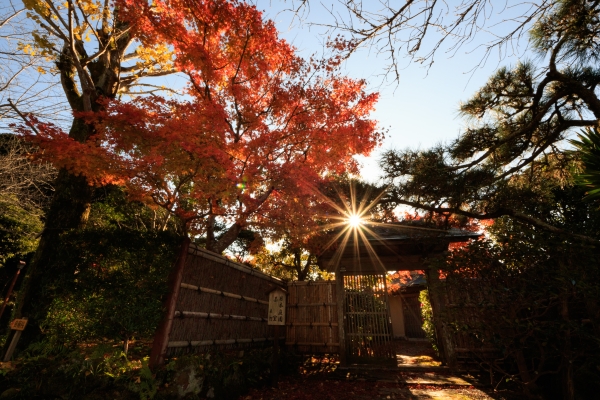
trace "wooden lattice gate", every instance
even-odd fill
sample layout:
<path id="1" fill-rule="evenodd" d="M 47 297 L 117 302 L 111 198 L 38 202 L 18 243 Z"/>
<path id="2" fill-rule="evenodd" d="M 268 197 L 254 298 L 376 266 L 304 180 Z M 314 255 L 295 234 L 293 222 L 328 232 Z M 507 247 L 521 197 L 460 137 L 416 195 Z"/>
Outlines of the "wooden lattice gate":
<path id="1" fill-rule="evenodd" d="M 349 362 L 378 362 L 384 360 L 393 360 L 395 356 L 392 344 L 392 333 L 387 294 L 386 275 L 374 275 L 350 275 L 344 276 L 344 299 L 346 354 Z"/>

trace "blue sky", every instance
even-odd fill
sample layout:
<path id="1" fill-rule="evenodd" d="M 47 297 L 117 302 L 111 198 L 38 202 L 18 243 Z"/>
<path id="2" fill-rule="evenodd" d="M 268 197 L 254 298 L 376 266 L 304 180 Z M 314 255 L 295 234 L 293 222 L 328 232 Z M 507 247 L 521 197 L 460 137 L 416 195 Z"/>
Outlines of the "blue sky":
<path id="1" fill-rule="evenodd" d="M 458 108 L 461 101 L 468 100 L 499 66 L 513 65 L 522 57 L 527 57 L 525 51 L 526 41 L 521 41 L 521 47 L 508 56 L 500 57 L 494 52 L 481 67 L 473 69 L 481 62 L 485 52 L 478 46 L 493 36 L 485 33 L 479 33 L 475 40 L 456 51 L 452 57 L 442 49 L 437 55 L 433 66 L 427 69 L 404 58 L 399 82 L 383 82 L 381 75 L 384 71 L 386 60 L 372 49 L 367 48 L 351 56 L 344 66 L 345 74 L 355 78 L 365 78 L 369 83 L 371 90 L 380 92 L 380 99 L 374 116 L 379 122 L 381 127 L 390 129 L 382 148 L 366 159 L 360 159 L 364 166 L 362 172 L 363 178 L 372 181 L 379 175 L 377 159 L 380 152 L 391 148 L 400 149 L 409 147 L 425 149 L 439 143 L 455 139 L 467 122 L 458 115 Z M 307 57 L 314 53 L 321 53 L 327 33 L 323 27 L 311 25 L 311 22 L 326 23 L 331 20 L 322 3 L 313 2 L 309 13 L 304 15 L 304 21 L 293 20 L 291 12 L 281 12 L 291 3 L 272 0 L 256 0 L 256 5 L 260 10 L 264 10 L 267 17 L 274 20 L 282 36 L 296 47 L 301 55 Z M 508 29 L 509 23 L 493 27 L 510 13 L 518 13 L 518 9 L 497 9 L 488 15 L 487 24 L 497 32 Z"/>

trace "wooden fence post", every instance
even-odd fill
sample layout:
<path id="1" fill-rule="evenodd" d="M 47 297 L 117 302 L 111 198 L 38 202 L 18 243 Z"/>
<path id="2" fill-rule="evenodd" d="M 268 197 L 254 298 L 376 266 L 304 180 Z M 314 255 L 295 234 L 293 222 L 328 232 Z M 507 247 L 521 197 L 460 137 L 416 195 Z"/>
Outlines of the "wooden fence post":
<path id="1" fill-rule="evenodd" d="M 345 299 L 344 284 L 344 276 L 345 268 L 339 266 L 335 273 L 336 289 L 336 296 L 338 320 L 339 349 L 340 362 L 340 366 L 345 366 L 347 363 L 346 355 L 345 326 L 344 319 L 345 321 L 344 303 Z"/>
<path id="2" fill-rule="evenodd" d="M 0 309 L 0 319 L 2 315 L 9 300 L 16 282 L 22 269 L 25 265 L 25 261 L 20 261 L 16 272 L 7 292 L 6 296 Z"/>
<path id="3" fill-rule="evenodd" d="M 156 331 L 154 338 L 150 356 L 149 365 L 152 370 L 161 365 L 164 361 L 171 331 L 178 297 L 183 276 L 183 272 L 190 243 L 190 239 L 186 236 L 183 242 L 176 262 L 169 275 L 168 282 L 169 291 L 163 303 L 163 317 Z"/>
<path id="4" fill-rule="evenodd" d="M 2 361 L 6 362 L 10 361 L 15 350 L 18 342 L 22 333 L 26 326 L 29 318 L 25 318 L 19 319 L 15 319 L 11 322 L 10 327 L 14 334 L 12 337 L 10 344 L 4 357 Z"/>

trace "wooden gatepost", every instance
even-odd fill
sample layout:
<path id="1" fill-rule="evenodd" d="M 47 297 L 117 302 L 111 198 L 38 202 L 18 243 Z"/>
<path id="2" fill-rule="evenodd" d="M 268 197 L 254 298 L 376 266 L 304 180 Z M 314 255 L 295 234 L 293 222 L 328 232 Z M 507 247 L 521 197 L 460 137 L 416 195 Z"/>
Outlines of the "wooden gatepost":
<path id="1" fill-rule="evenodd" d="M 228 349 L 245 348 L 265 344 L 274 340 L 272 329 L 268 324 L 269 293 L 275 288 L 285 289 L 285 285 L 282 281 L 242 264 L 234 262 L 220 255 L 190 244 L 188 239 L 183 245 L 168 281 L 169 292 L 163 306 L 164 312 L 163 318 L 156 332 L 150 359 L 150 366 L 155 367 L 162 364 L 166 357 L 182 353 L 201 352 L 216 349 Z"/>

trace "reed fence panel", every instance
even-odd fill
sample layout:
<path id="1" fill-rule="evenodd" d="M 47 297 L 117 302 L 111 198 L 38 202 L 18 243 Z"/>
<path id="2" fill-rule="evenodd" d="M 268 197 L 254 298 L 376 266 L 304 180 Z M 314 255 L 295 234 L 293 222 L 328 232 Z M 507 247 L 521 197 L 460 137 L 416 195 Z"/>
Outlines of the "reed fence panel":
<path id="1" fill-rule="evenodd" d="M 286 346 L 299 352 L 308 353 L 339 353 L 339 336 L 335 281 L 302 282 L 296 281 L 288 283 L 286 335 Z"/>
<path id="2" fill-rule="evenodd" d="M 272 341 L 273 329 L 267 324 L 268 306 L 268 292 L 276 287 L 284 288 L 283 282 L 244 265 L 232 261 L 215 253 L 190 245 L 184 266 L 183 275 L 172 326 L 169 337 L 167 354 L 172 355 L 184 352 L 200 352 L 215 348 L 228 349 L 251 346 Z"/>

